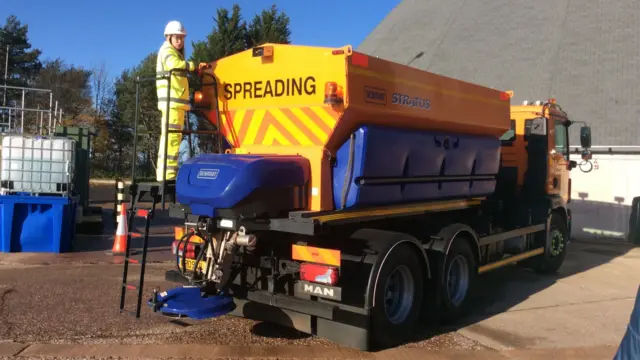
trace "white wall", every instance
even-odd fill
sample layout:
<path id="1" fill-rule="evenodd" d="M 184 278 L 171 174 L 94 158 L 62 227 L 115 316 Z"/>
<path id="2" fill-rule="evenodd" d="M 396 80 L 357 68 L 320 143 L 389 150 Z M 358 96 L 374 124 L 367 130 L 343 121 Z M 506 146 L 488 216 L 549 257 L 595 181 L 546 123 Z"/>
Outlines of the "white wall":
<path id="1" fill-rule="evenodd" d="M 572 236 L 578 238 L 607 238 L 626 239 L 628 231 L 632 199 L 640 195 L 640 155 L 593 155 L 592 164 L 594 165 L 592 171 L 587 173 L 582 172 L 579 167 L 571 171 L 572 185 L 572 200 L 568 207 L 572 210 L 573 223 L 572 228 Z M 581 156 L 572 154 L 571 159 L 581 163 Z M 588 171 L 589 165 L 584 164 L 583 168 Z"/>

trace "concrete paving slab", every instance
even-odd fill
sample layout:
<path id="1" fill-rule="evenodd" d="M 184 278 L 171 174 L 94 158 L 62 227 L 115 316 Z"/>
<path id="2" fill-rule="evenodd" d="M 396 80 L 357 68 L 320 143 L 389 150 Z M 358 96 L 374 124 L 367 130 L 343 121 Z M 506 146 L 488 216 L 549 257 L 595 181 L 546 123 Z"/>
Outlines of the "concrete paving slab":
<path id="1" fill-rule="evenodd" d="M 11 341 L 0 341 L 0 357 L 11 357 L 16 355 L 19 353 L 29 345 L 25 344 L 24 344 Z"/>
<path id="2" fill-rule="evenodd" d="M 625 299 L 606 302 L 521 311 L 507 312 L 461 329 L 459 333 L 486 346 L 499 350 L 523 348 L 546 348 L 575 347 L 597 345 L 618 345 L 624 334 L 631 310 L 635 299 Z"/>
<path id="3" fill-rule="evenodd" d="M 588 347 L 553 349 L 520 349 L 500 352 L 500 355 L 504 356 L 508 359 L 527 360 L 548 360 L 552 359 L 581 360 L 611 360 L 615 354 L 617 347 L 609 346 L 590 346 Z"/>
<path id="4" fill-rule="evenodd" d="M 502 274 L 489 274 L 487 292 L 504 295 L 484 308 L 484 312 L 476 315 L 475 321 L 468 319 L 466 325 L 459 329 L 458 333 L 491 348 L 499 350 L 529 348 L 540 349 L 588 346 L 617 346 L 623 337 L 633 306 L 640 278 L 640 250 L 626 246 L 607 244 L 594 244 L 574 242 L 569 257 L 558 275 L 550 276 L 541 276 L 525 270 L 505 269 Z"/>
<path id="5" fill-rule="evenodd" d="M 442 360 L 545 360 L 552 358 L 590 360 L 611 359 L 617 348 L 607 346 L 557 349 L 522 349 L 498 352 L 493 350 L 463 351 L 454 350 L 426 351 L 422 349 L 393 349 L 377 352 L 366 353 L 351 349 L 298 346 L 252 346 L 248 347 L 208 345 L 138 345 L 34 344 L 19 353 L 18 357 L 59 358 L 67 359 L 76 358 L 106 358 L 141 359 L 256 359 L 274 358 L 281 359 L 310 359 L 407 360 L 415 359 Z"/>

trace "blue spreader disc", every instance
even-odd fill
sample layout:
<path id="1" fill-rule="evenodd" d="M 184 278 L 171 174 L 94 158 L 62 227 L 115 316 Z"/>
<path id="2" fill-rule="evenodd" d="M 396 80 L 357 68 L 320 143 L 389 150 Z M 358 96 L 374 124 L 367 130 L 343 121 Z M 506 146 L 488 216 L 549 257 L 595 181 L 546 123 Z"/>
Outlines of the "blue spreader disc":
<path id="1" fill-rule="evenodd" d="M 166 315 L 177 315 L 186 316 L 193 319 L 204 319 L 216 317 L 228 314 L 235 309 L 235 304 L 232 297 L 221 295 L 203 296 L 199 287 L 178 287 L 158 294 L 158 311 Z M 153 306 L 152 302 L 148 300 L 148 306 Z"/>

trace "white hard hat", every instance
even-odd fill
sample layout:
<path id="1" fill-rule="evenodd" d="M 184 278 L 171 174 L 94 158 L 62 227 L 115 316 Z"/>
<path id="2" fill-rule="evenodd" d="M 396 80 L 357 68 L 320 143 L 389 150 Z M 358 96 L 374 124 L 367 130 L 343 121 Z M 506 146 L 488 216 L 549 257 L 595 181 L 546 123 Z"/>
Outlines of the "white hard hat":
<path id="1" fill-rule="evenodd" d="M 182 35 L 186 36 L 187 34 L 186 30 L 182 24 L 178 21 L 171 21 L 166 25 L 164 33 L 165 36 L 170 35 Z"/>

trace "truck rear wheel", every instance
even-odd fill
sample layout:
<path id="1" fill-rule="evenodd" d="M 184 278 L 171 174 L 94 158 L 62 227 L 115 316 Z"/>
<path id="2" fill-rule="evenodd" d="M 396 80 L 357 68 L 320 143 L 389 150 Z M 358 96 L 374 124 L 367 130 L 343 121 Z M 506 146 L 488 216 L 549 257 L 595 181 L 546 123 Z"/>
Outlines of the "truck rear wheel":
<path id="1" fill-rule="evenodd" d="M 444 260 L 444 266 L 440 266 L 441 272 L 438 277 L 438 285 L 445 314 L 444 321 L 454 320 L 462 315 L 468 307 L 470 297 L 477 275 L 477 263 L 476 258 L 466 239 L 459 238 L 455 239 Z"/>
<path id="2" fill-rule="evenodd" d="M 415 250 L 408 245 L 401 244 L 391 251 L 383 264 L 376 283 L 375 304 L 371 314 L 372 332 L 372 339 L 374 346 L 387 347 L 393 346 L 405 340 L 412 335 L 419 318 L 419 314 L 422 302 L 424 289 L 424 270 Z"/>

